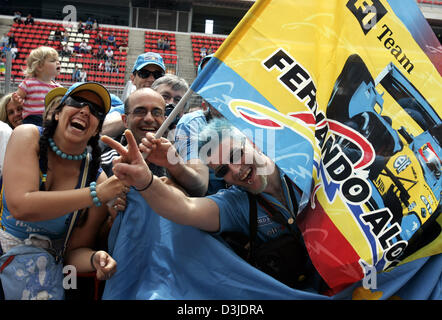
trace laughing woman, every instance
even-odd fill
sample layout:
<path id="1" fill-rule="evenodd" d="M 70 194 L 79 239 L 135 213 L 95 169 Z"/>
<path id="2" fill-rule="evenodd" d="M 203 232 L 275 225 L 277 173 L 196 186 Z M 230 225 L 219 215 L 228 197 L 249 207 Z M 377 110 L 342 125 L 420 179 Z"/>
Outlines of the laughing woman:
<path id="1" fill-rule="evenodd" d="M 10 249 L 23 244 L 30 244 L 47 249 L 52 249 L 60 255 L 73 213 L 78 210 L 78 218 L 64 257 L 64 263 L 75 266 L 77 272 L 88 272 L 96 270 L 98 279 L 107 279 L 116 272 L 116 263 L 106 251 L 92 251 L 98 230 L 108 214 L 106 203 L 125 194 L 129 189 L 114 177 L 108 179 L 100 167 L 101 158 L 98 141 L 104 118 L 110 107 L 110 97 L 108 91 L 98 83 L 75 83 L 68 89 L 49 121 L 41 128 L 34 125 L 23 125 L 18 127 L 11 136 L 6 153 L 3 172 L 4 178 L 3 207 L 0 218 L 0 242 L 3 253 L 7 253 Z M 22 298 L 34 298 L 40 293 L 38 288 L 29 294 L 29 287 Z M 81 180 L 85 180 L 83 188 Z"/>

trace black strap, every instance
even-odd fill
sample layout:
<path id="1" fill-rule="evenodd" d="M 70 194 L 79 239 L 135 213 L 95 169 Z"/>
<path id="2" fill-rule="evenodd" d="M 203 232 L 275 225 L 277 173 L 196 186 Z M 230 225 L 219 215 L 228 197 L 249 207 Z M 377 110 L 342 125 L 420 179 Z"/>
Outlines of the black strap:
<path id="1" fill-rule="evenodd" d="M 287 220 L 282 214 L 279 210 L 275 209 L 273 205 L 261 196 L 259 194 L 256 198 L 256 199 L 260 205 L 264 208 L 270 218 L 275 222 L 282 225 L 287 228 L 287 230 L 291 231 L 292 229 L 288 223 Z"/>
<path id="2" fill-rule="evenodd" d="M 293 208 L 293 211 L 296 216 L 297 213 L 299 208 L 298 201 L 294 193 L 293 187 L 294 188 L 292 181 L 286 176 L 288 175 L 284 175 L 284 179 L 287 185 L 287 187 L 289 190 L 289 192 Z"/>
<path id="3" fill-rule="evenodd" d="M 254 254 L 256 246 L 257 232 L 257 208 L 256 201 L 264 208 L 268 215 L 273 221 L 286 227 L 289 232 L 293 235 L 298 242 L 302 242 L 301 234 L 300 233 L 296 226 L 292 227 L 290 225 L 280 211 L 275 208 L 270 202 L 260 195 L 255 195 L 247 192 L 249 203 L 249 235 L 250 239 L 249 248 L 249 254 L 248 258 L 249 262 L 253 264 L 254 260 Z M 297 213 L 298 207 L 298 203 L 293 190 L 293 186 L 291 182 L 285 174 L 284 177 L 285 181 L 286 181 L 295 214 Z"/>

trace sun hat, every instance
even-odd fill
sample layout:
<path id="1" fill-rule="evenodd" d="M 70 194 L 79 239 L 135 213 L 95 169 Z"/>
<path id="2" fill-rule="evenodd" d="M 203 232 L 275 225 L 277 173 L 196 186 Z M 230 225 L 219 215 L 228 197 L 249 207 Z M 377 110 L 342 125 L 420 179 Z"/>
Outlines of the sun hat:
<path id="1" fill-rule="evenodd" d="M 77 82 L 72 85 L 66 92 L 63 97 L 61 101 L 62 104 L 68 97 L 77 92 L 85 90 L 91 91 L 97 94 L 102 100 L 104 104 L 105 112 L 108 113 L 110 109 L 111 105 L 111 99 L 110 95 L 108 91 L 105 87 L 100 84 L 96 82 Z"/>
<path id="2" fill-rule="evenodd" d="M 60 96 L 61 97 L 65 95 L 68 89 L 64 87 L 58 87 L 51 89 L 46 95 L 44 101 L 45 107 L 46 109 L 49 105 L 55 98 Z"/>

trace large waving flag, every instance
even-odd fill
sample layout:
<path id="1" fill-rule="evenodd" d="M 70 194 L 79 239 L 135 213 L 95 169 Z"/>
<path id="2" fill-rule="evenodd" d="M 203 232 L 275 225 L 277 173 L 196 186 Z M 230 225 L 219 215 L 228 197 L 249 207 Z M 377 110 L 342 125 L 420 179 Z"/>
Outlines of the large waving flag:
<path id="1" fill-rule="evenodd" d="M 398 267 L 391 271 L 380 274 L 375 283 L 376 290 L 369 289 L 360 281 L 331 297 L 313 292 L 292 289 L 255 268 L 237 256 L 230 248 L 208 233 L 189 226 L 178 225 L 157 215 L 137 191 L 132 189 L 127 195 L 128 205 L 124 212 L 120 212 L 113 224 L 109 237 L 109 251 L 118 264 L 117 271 L 111 279 L 107 280 L 103 296 L 104 300 L 241 300 L 255 300 L 332 299 L 441 299 L 441 288 L 440 275 L 442 267 L 442 255 L 422 258 Z"/>
<path id="2" fill-rule="evenodd" d="M 297 219 L 313 263 L 335 294 L 375 272 L 387 273 L 405 263 L 404 267 L 419 258 L 438 255 L 442 252 L 441 217 L 442 169 L 442 132 L 441 115 L 442 91 L 440 54 L 435 56 L 433 48 L 440 49 L 440 45 L 413 0 L 343 0 L 327 1 L 261 0 L 256 2 L 245 17 L 226 40 L 191 87 L 239 128 L 281 168 L 303 192 L 302 209 Z"/>

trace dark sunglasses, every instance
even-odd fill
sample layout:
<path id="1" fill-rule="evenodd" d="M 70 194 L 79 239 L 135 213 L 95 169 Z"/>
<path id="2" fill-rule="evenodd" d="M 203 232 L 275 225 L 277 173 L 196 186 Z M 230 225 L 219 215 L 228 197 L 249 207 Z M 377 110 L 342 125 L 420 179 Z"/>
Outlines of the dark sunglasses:
<path id="1" fill-rule="evenodd" d="M 137 73 L 140 78 L 145 79 L 149 77 L 151 75 L 156 79 L 160 78 L 160 77 L 164 76 L 164 72 L 156 70 L 157 71 L 151 71 L 144 69 L 140 69 L 142 70 L 138 70 Z"/>
<path id="2" fill-rule="evenodd" d="M 71 106 L 77 108 L 82 108 L 86 106 L 88 106 L 91 113 L 95 117 L 100 120 L 104 120 L 106 114 L 103 107 L 100 106 L 84 98 L 78 96 L 74 97 L 70 96 L 65 101 L 65 105 Z"/>
<path id="3" fill-rule="evenodd" d="M 230 164 L 235 163 L 240 163 L 242 158 L 244 155 L 244 143 L 240 148 L 232 149 L 231 154 L 230 152 L 229 164 L 226 164 L 222 164 L 215 169 L 215 176 L 219 178 L 223 178 L 229 171 L 229 165 Z"/>

